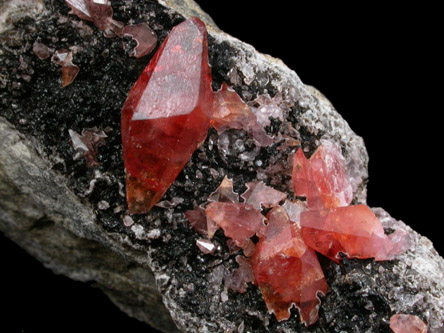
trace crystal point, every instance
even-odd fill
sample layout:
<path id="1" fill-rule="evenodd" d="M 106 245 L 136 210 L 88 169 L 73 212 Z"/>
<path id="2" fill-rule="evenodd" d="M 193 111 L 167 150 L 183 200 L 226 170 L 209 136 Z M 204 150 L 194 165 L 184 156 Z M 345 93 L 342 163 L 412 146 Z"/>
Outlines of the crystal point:
<path id="1" fill-rule="evenodd" d="M 211 75 L 208 60 L 207 32 L 204 23 L 197 18 L 192 18 L 174 27 L 141 75 L 131 90 L 123 107 L 121 124 L 122 130 L 123 155 L 127 179 L 127 198 L 129 209 L 132 214 L 148 212 L 162 197 L 198 147 L 205 140 L 209 126 L 209 118 L 212 107 Z"/>

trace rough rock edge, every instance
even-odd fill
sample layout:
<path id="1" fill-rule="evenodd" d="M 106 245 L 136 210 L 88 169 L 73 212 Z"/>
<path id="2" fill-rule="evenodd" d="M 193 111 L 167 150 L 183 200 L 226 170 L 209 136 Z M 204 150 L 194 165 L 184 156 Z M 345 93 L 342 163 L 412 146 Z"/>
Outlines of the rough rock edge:
<path id="1" fill-rule="evenodd" d="M 149 267 L 146 253 L 137 250 L 126 245 L 121 235 L 114 237 L 103 230 L 95 221 L 96 217 L 92 209 L 82 204 L 78 199 L 65 185 L 65 179 L 52 171 L 49 164 L 42 158 L 36 142 L 30 142 L 7 122 L 4 118 L 0 117 L 0 200 L 0 227 L 4 233 L 55 273 L 65 275 L 75 280 L 84 282 L 95 281 L 98 285 L 122 311 L 164 332 L 176 332 L 176 327 L 162 304 L 162 297 L 157 289 L 153 274 Z M 95 253 L 92 261 L 91 253 Z"/>
<path id="2" fill-rule="evenodd" d="M 3 196 L 22 198 L 20 209 L 16 209 L 16 203 L 1 202 L 2 214 L 0 219 L 7 234 L 30 252 L 55 271 L 83 281 L 93 279 L 108 285 L 109 278 L 82 263 L 81 266 L 68 267 L 66 262 L 60 262 L 50 254 L 45 253 L 44 249 L 34 249 L 36 244 L 43 244 L 38 234 L 30 231 L 49 227 L 52 223 L 62 230 L 67 242 L 59 245 L 65 249 L 72 235 L 78 233 L 73 238 L 84 238 L 93 244 L 99 242 L 112 251 L 127 257 L 129 247 L 133 247 L 131 255 L 148 273 L 150 264 L 155 273 L 157 282 L 161 288 L 169 279 L 155 263 L 147 261 L 146 254 L 138 253 L 135 246 L 120 236 L 107 235 L 93 222 L 95 218 L 92 210 L 81 205 L 73 194 L 63 185 L 63 177 L 55 175 L 33 147 L 38 147 L 38 144 L 28 142 L 6 122 L 1 119 L 0 134 L 9 133 L 6 138 L 1 137 L 0 142 L 8 142 L 8 146 L 2 146 L 0 158 L 0 173 L 2 180 L 0 191 Z M 304 86 L 295 73 L 287 68 L 278 60 L 259 54 L 251 47 L 223 33 L 217 34 L 213 28 L 213 37 L 219 41 L 223 40 L 238 47 L 240 51 L 237 67 L 242 74 L 245 69 L 256 71 L 270 70 L 280 73 L 280 82 L 274 84 L 281 86 L 295 86 L 299 88 L 291 93 L 303 104 L 312 108 L 301 116 L 300 121 L 314 133 L 330 133 L 323 136 L 340 142 L 349 164 L 349 170 L 366 169 L 367 159 L 362 139 L 354 134 L 326 99 L 319 93 L 310 87 Z M 406 285 L 415 288 L 417 284 L 413 285 L 406 274 L 406 267 L 416 267 L 419 273 L 417 279 L 424 281 L 424 285 L 430 285 L 430 276 L 434 277 L 435 288 L 430 296 L 434 303 L 434 308 L 440 310 L 433 326 L 438 327 L 436 323 L 442 322 L 443 296 L 442 274 L 444 270 L 443 261 L 433 249 L 429 240 L 414 232 L 415 248 L 399 258 L 399 263 L 396 268 L 405 281 Z M 197 326 L 189 327 L 194 330 L 200 325 L 202 332 L 214 325 L 180 309 L 176 314 L 176 323 L 186 330 L 188 320 Z M 63 204 L 71 199 L 79 209 L 80 216 L 70 217 Z M 362 180 L 355 202 L 365 202 L 365 176 Z M 165 293 L 164 300 L 170 310 L 177 308 L 177 304 Z M 28 188 L 29 182 L 23 183 L 22 173 L 36 181 L 32 189 Z M 15 155 L 16 164 L 10 168 L 6 162 Z M 222 326 L 236 329 L 232 323 L 223 322 Z M 144 321 L 149 321 L 140 313 L 133 315 Z M 397 303 L 393 301 L 392 310 L 398 312 Z M 17 220 L 24 223 L 15 231 Z M 109 297 L 115 300 L 119 299 L 119 295 L 114 294 Z M 388 218 L 385 212 L 379 211 L 380 216 Z M 171 7 L 176 8 L 173 1 L 167 1 Z M 43 208 L 53 207 L 50 211 L 43 212 Z M 30 237 L 22 237 L 25 229 Z M 363 159 L 353 159 L 352 155 L 363 157 Z M 71 228 L 76 223 L 83 227 Z M 345 143 L 343 138 L 353 138 Z M 182 7 L 182 14 L 188 15 L 183 11 L 187 7 Z M 422 275 L 421 269 L 428 273 Z M 192 14 L 196 14 L 196 6 Z M 422 258 L 430 258 L 427 262 Z M 126 268 L 119 273 L 124 274 Z M 46 186 L 51 183 L 53 188 Z M 107 250 L 107 255 L 113 255 Z M 125 305 L 120 305 L 125 311 Z M 6 141 L 8 137 L 13 140 Z"/>

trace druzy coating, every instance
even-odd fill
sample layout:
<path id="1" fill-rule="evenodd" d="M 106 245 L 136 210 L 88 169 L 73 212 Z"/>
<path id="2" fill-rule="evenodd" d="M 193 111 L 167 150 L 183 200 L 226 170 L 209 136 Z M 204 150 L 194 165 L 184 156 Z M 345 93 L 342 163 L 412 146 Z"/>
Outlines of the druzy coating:
<path id="1" fill-rule="evenodd" d="M 267 215 L 268 224 L 259 239 L 252 261 L 252 265 L 256 282 L 260 288 L 270 312 L 273 312 L 278 320 L 284 320 L 289 318 L 291 305 L 295 303 L 299 310 L 301 321 L 308 325 L 313 324 L 318 318 L 318 311 L 320 302 L 317 296 L 318 291 L 325 294 L 327 290 L 327 286 L 325 278 L 315 252 L 306 246 L 301 236 L 299 226 L 295 223 L 291 223 L 284 207 L 276 207 Z"/>
<path id="2" fill-rule="evenodd" d="M 141 75 L 131 90 L 123 107 L 121 125 L 122 133 L 123 155 L 126 173 L 126 187 L 129 210 L 133 214 L 148 212 L 156 202 L 160 200 L 195 151 L 205 139 L 209 128 L 209 120 L 213 102 L 211 86 L 211 76 L 208 60 L 207 32 L 204 23 L 197 18 L 192 18 L 174 27 Z"/>

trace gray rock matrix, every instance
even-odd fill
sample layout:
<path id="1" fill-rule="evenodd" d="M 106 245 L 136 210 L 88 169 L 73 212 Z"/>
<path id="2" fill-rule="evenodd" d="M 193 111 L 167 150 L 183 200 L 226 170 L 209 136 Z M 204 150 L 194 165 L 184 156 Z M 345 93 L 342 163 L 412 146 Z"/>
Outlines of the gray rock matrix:
<path id="1" fill-rule="evenodd" d="M 53 271 L 79 281 L 94 281 L 122 311 L 164 332 L 389 332 L 388 319 L 395 313 L 415 313 L 429 325 L 430 332 L 442 332 L 444 319 L 444 262 L 428 239 L 418 234 L 380 208 L 373 209 L 388 231 L 401 227 L 411 231 L 412 248 L 393 261 L 377 263 L 371 260 L 346 260 L 340 265 L 321 259 L 330 291 L 322 300 L 319 322 L 308 328 L 301 325 L 294 308 L 290 320 L 278 323 L 267 311 L 258 288 L 250 286 L 245 294 L 234 293 L 225 289 L 223 278 L 236 268 L 235 255 L 229 255 L 223 234 L 217 234 L 214 240 L 218 248 L 214 256 L 201 254 L 194 243 L 200 237 L 190 227 L 183 212 L 204 201 L 226 175 L 234 179 L 235 190 L 241 193 L 246 181 L 263 180 L 280 190 L 290 193 L 288 183 L 289 157 L 294 152 L 281 141 L 272 147 L 258 149 L 243 131 L 229 131 L 219 137 L 213 130 L 165 196 L 165 200 L 174 203 L 167 208 L 157 207 L 145 216 L 128 216 L 123 192 L 124 176 L 120 140 L 120 110 L 127 93 L 147 62 L 140 64 L 123 53 L 119 40 L 104 39 L 97 30 L 85 39 L 68 34 L 79 20 L 69 13 L 63 2 L 11 0 L 1 3 L 0 28 L 0 67 L 8 69 L 0 78 L 0 229 L 10 238 Z M 220 31 L 211 19 L 191 0 L 113 2 L 116 18 L 128 22 L 127 12 L 139 13 L 131 19 L 148 21 L 162 41 L 173 26 L 188 17 L 199 16 L 207 23 L 214 90 L 225 80 L 253 107 L 258 95 L 280 96 L 273 100 L 284 116 L 284 120 L 273 120 L 266 130 L 276 137 L 288 135 L 300 140 L 306 153 L 312 153 L 323 138 L 339 144 L 345 157 L 355 196 L 354 203 L 365 203 L 368 158 L 362 138 L 356 135 L 327 99 L 314 88 L 303 84 L 297 75 L 279 60 L 259 53 L 252 47 Z M 46 41 L 56 48 L 62 42 L 69 46 L 82 44 L 74 60 L 82 70 L 72 86 L 62 89 L 58 80 L 61 73 L 47 61 L 37 59 L 32 53 L 32 42 L 37 39 Z M 87 171 L 82 158 L 71 148 L 68 129 L 80 130 L 95 124 L 107 133 L 107 146 L 98 150 L 100 167 Z M 57 37 L 49 38 L 51 23 L 59 30 Z M 102 72 L 105 64 L 112 67 L 111 73 Z M 60 132 L 51 134 L 51 125 Z M 106 88 L 98 92 L 104 80 Z"/>

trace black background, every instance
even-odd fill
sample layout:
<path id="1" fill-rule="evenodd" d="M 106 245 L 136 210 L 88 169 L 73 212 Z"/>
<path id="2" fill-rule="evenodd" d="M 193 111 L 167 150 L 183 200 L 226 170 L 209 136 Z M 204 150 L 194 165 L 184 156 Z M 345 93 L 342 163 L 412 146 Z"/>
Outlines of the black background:
<path id="1" fill-rule="evenodd" d="M 303 82 L 315 86 L 329 99 L 358 135 L 363 137 L 370 156 L 368 194 L 368 206 L 385 208 L 394 218 L 402 220 L 430 239 L 440 253 L 444 253 L 441 239 L 441 171 L 441 113 L 440 94 L 438 47 L 442 40 L 438 37 L 437 20 L 434 15 L 436 8 L 409 7 L 405 4 L 397 8 L 362 6 L 325 7 L 318 4 L 310 8 L 298 6 L 288 7 L 289 1 L 269 1 L 260 4 L 256 1 L 227 1 L 199 0 L 199 4 L 210 14 L 221 29 L 234 36 L 255 46 L 258 51 L 280 58 L 299 75 Z M 0 319 L 2 327 L 12 327 L 4 332 L 66 332 L 77 330 L 84 332 L 148 332 L 146 326 L 120 312 L 99 290 L 51 273 L 4 236 L 0 234 L 1 282 L 1 302 L 4 307 Z"/>

